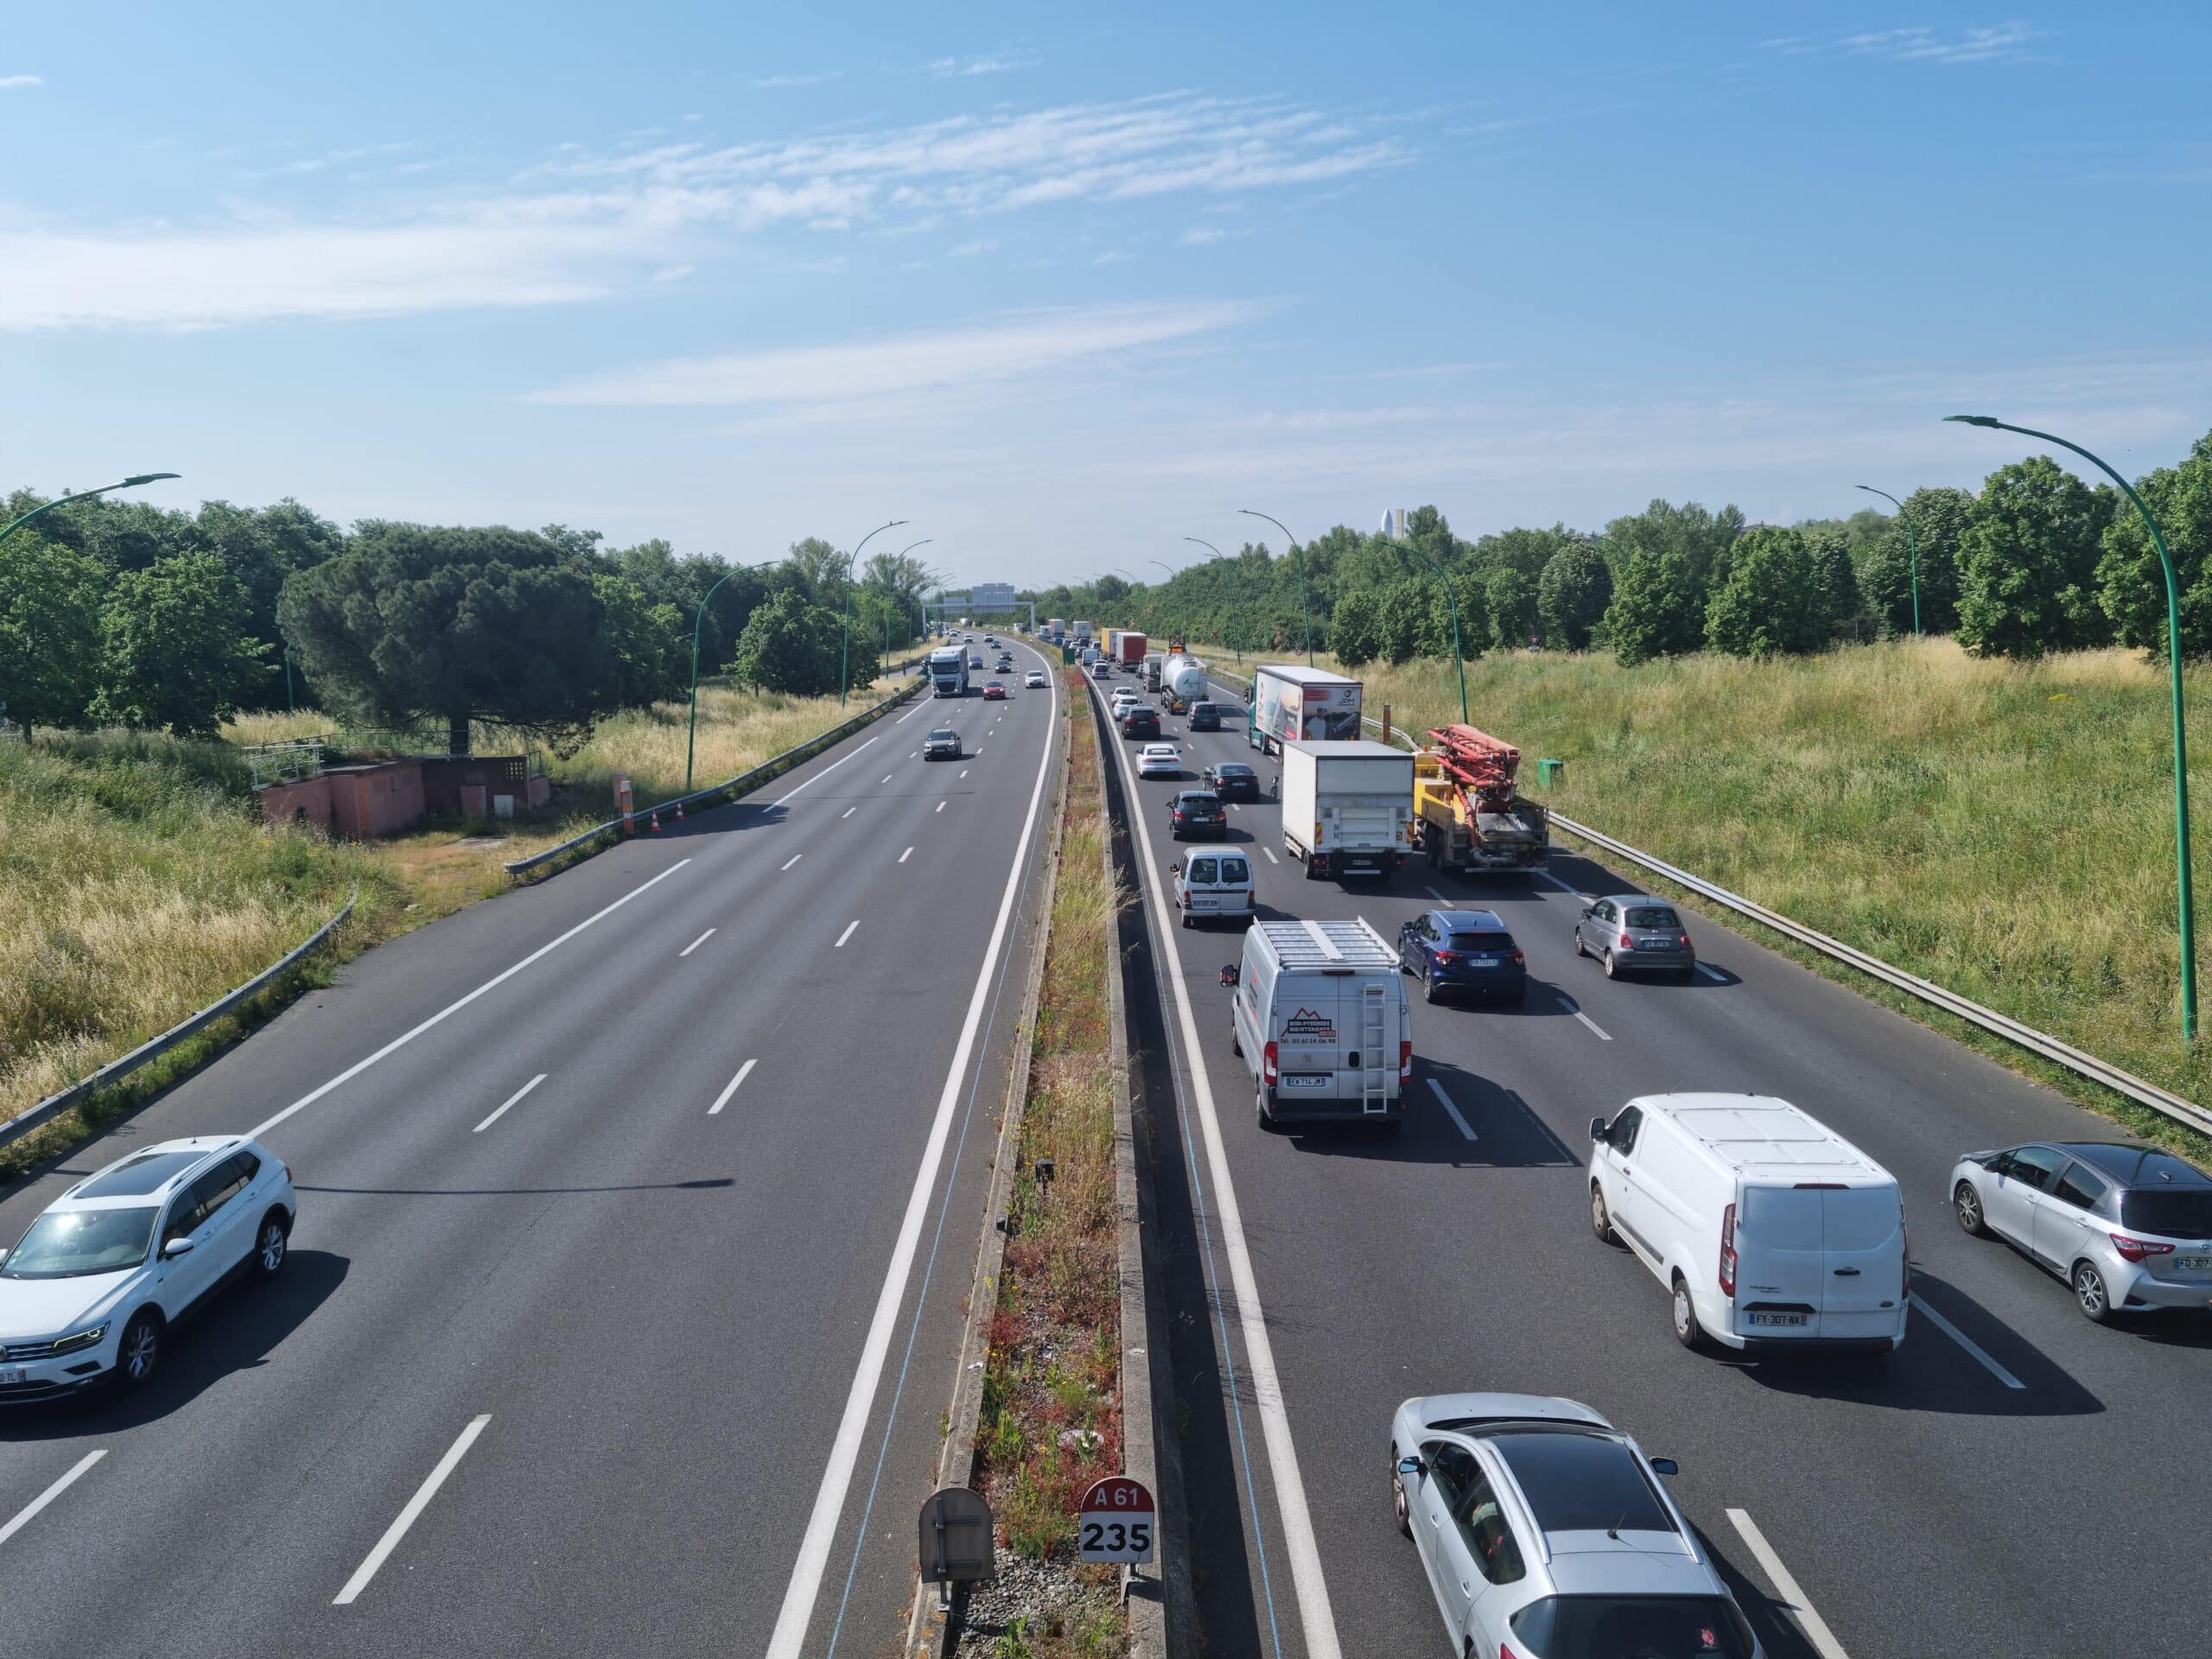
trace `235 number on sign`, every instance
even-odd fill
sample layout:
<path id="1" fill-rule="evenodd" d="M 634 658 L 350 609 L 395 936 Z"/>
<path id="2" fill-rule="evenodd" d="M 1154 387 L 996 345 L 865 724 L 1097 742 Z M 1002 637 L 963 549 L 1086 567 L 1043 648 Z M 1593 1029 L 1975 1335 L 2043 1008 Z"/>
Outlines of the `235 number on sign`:
<path id="1" fill-rule="evenodd" d="M 1154 1555 L 1154 1526 L 1150 1516 L 1120 1518 L 1084 1515 L 1080 1522 L 1078 1559 L 1087 1562 L 1119 1563 L 1143 1563 L 1151 1561 Z"/>

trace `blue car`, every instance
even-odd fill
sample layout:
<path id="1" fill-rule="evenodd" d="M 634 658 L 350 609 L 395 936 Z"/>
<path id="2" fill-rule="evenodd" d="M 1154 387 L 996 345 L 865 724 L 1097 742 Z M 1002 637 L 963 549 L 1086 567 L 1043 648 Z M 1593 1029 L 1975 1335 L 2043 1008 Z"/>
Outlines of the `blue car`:
<path id="1" fill-rule="evenodd" d="M 1398 940 L 1399 968 L 1421 980 L 1426 1001 L 1434 1004 L 1453 991 L 1494 995 L 1518 1005 L 1525 999 L 1527 976 L 1524 956 L 1500 917 L 1490 911 L 1437 909 L 1425 912 L 1402 925 Z"/>

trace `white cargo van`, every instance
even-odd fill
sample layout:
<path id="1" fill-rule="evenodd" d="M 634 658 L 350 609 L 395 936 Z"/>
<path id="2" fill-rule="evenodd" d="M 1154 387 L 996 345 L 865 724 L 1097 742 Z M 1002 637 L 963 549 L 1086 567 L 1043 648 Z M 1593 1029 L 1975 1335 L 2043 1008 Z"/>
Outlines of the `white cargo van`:
<path id="1" fill-rule="evenodd" d="M 1854 1348 L 1888 1352 L 1904 1340 L 1910 1292 L 1906 1231 L 1898 1184 L 1886 1170 L 1799 1109 L 1779 1098 L 1738 1094 L 1688 1093 L 1637 1097 L 1610 1120 L 1592 1119 L 1589 1192 L 1592 1226 L 1602 1240 L 1624 1242 L 1670 1290 L 1676 1338 L 1693 1349 L 1717 1343 L 1732 1349 Z"/>
<path id="2" fill-rule="evenodd" d="M 1413 1056 L 1409 1009 L 1395 950 L 1363 920 L 1256 920 L 1248 931 L 1241 962 L 1223 975 L 1234 986 L 1232 1045 L 1254 1077 L 1256 1116 L 1264 1128 L 1290 1121 L 1365 1121 L 1395 1130 L 1402 1122 Z"/>

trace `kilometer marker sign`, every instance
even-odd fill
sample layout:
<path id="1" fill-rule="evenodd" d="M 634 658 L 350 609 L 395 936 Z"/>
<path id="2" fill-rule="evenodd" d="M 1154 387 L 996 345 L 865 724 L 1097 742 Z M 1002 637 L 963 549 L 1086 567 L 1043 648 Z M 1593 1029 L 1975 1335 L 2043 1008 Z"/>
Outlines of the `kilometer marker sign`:
<path id="1" fill-rule="evenodd" d="M 1084 1562 L 1147 1564 L 1155 1559 L 1156 1512 L 1153 1496 L 1142 1482 L 1118 1474 L 1100 1478 L 1086 1490 L 1078 1502 L 1078 1558 Z"/>

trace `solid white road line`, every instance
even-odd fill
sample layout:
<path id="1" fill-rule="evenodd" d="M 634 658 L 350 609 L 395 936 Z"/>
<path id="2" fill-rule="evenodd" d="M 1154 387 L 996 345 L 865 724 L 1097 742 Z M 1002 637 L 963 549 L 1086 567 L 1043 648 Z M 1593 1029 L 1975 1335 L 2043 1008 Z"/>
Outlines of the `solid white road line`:
<path id="1" fill-rule="evenodd" d="M 1726 1512 L 1773 1583 L 1817 1653 L 1824 1659 L 1849 1659 L 1846 1652 L 1747 1513 L 1739 1509 L 1729 1509 Z"/>
<path id="2" fill-rule="evenodd" d="M 1727 976 L 1700 962 L 1698 965 L 1698 971 L 1714 982 L 1727 983 Z"/>
<path id="3" fill-rule="evenodd" d="M 1181 948 L 1153 846 L 1149 814 L 1137 813 L 1137 843 L 1157 917 L 1157 936 L 1166 940 L 1177 970 L 1168 975 L 1185 1052 L 1192 1058 L 1190 1077 L 1207 1152 L 1223 1239 L 1229 1258 L 1239 1319 L 1306 1641 L 1306 1659 L 1342 1659 L 1333 1614 L 1268 1332 L 1258 1292 L 1207 1069 L 1181 963 Z M 1127 750 L 1117 748 L 1129 798 L 1137 798 L 1137 784 Z"/>
<path id="4" fill-rule="evenodd" d="M 251 1138 L 261 1139 L 271 1129 L 420 1036 L 690 862 L 688 855 L 549 942 L 269 1118 L 248 1132 Z"/>
<path id="5" fill-rule="evenodd" d="M 490 1413 L 474 1417 L 333 1601 L 334 1605 L 350 1605 L 365 1587 L 429 1503 L 490 1420 Z"/>
<path id="6" fill-rule="evenodd" d="M 480 1134 L 491 1126 L 544 1080 L 546 1074 L 537 1074 L 474 1128 L 472 1133 Z"/>
<path id="7" fill-rule="evenodd" d="M 848 941 L 859 925 L 859 920 L 856 918 L 850 922 L 836 940 L 834 948 L 842 948 Z"/>
<path id="8" fill-rule="evenodd" d="M 1580 1021 L 1602 1040 L 1611 1041 L 1611 1038 L 1581 1010 L 1573 999 L 1560 994 L 1559 1001 Z"/>
<path id="9" fill-rule="evenodd" d="M 107 1453 L 105 1448 L 89 1452 L 0 1528 L 0 1545 L 3 1543 L 34 1519 Z"/>
<path id="10" fill-rule="evenodd" d="M 717 931 L 711 926 L 679 953 L 679 958 L 687 957 Z"/>
<path id="11" fill-rule="evenodd" d="M 804 855 L 803 852 L 795 855 L 780 867 L 780 870 L 786 872 L 795 865 Z"/>
<path id="12" fill-rule="evenodd" d="M 1465 1138 L 1471 1142 L 1477 1141 L 1478 1135 L 1466 1121 L 1439 1081 L 1432 1077 L 1427 1080 L 1428 1086 L 1450 1116 Z"/>
<path id="13" fill-rule="evenodd" d="M 858 756 L 861 753 L 878 741 L 879 737 L 871 737 L 850 753 L 812 776 L 768 805 L 780 806 L 835 770 Z"/>
<path id="14" fill-rule="evenodd" d="M 856 806 L 849 807 L 844 813 L 841 815 L 841 821 L 845 818 L 849 818 L 858 810 Z"/>
<path id="15" fill-rule="evenodd" d="M 855 1373 L 765 1659 L 798 1659 L 867 1427 L 968 1067 L 990 995 L 993 978 L 1021 889 L 1054 747 L 1042 743 L 1037 777 L 1000 906 Z"/>
<path id="16" fill-rule="evenodd" d="M 728 1103 L 756 1065 L 757 1059 L 748 1058 L 742 1065 L 710 1107 L 709 1116 L 719 1115 Z"/>
<path id="17" fill-rule="evenodd" d="M 1956 1326 L 1916 1293 L 1909 1298 L 1911 1307 L 1928 1319 L 1940 1330 L 1948 1336 L 2008 1389 L 2023 1391 L 2026 1386 Z"/>
<path id="18" fill-rule="evenodd" d="M 897 862 L 902 864 L 906 861 L 914 849 L 913 846 L 909 846 L 900 855 Z"/>
<path id="19" fill-rule="evenodd" d="M 1271 863 L 1279 863 L 1280 861 L 1272 849 L 1263 845 L 1261 849 L 1268 859 Z"/>

